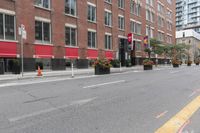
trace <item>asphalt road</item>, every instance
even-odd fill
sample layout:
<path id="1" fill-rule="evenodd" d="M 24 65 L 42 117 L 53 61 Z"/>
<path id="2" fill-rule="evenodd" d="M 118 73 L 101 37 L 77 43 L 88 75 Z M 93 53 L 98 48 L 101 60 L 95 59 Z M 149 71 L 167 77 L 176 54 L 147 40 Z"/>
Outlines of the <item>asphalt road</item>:
<path id="1" fill-rule="evenodd" d="M 195 100 L 200 94 L 200 67 L 196 66 L 192 66 L 190 67 L 183 67 L 176 69 L 165 69 L 149 71 L 132 71 L 124 73 L 101 76 L 84 77 L 76 79 L 52 78 L 43 82 L 44 79 L 36 79 L 37 83 L 33 80 L 29 79 L 16 82 L 4 85 L 0 84 L 0 133 L 155 133 L 173 133 L 169 130 L 159 131 L 170 119 L 179 117 L 178 113 L 194 101 L 193 108 L 189 109 L 187 116 L 191 115 L 190 119 L 185 119 L 173 124 L 174 127 L 178 128 L 178 132 L 187 133 L 200 133 L 200 128 L 199 124 L 200 118 L 199 102 Z M 183 121 L 184 125 L 180 124 Z"/>

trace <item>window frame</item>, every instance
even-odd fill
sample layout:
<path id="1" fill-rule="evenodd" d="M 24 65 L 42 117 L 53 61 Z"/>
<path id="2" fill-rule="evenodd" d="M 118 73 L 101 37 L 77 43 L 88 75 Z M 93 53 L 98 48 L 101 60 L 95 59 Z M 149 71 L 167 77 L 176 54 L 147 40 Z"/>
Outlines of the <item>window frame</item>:
<path id="1" fill-rule="evenodd" d="M 71 5 L 72 1 L 71 3 L 72 0 L 68 0 L 69 2 L 69 13 L 66 12 L 66 4 L 67 6 L 66 0 L 65 1 L 65 6 L 64 4 L 65 10 L 64 11 L 66 15 L 73 16 L 75 16 L 76 18 L 77 14 L 77 0 L 74 0 L 74 4 L 75 2 L 74 7 L 74 14 L 72 14 L 71 9 L 72 9 Z"/>
<path id="2" fill-rule="evenodd" d="M 77 40 L 77 27 L 73 26 L 75 27 L 69 26 L 66 25 L 65 28 L 65 46 L 73 47 L 77 47 L 77 43 L 78 45 Z M 69 28 L 70 30 L 70 34 L 69 43 L 70 41 L 69 46 L 66 42 L 66 29 Z M 75 31 L 75 45 L 72 45 L 72 29 L 76 30 Z"/>
<path id="3" fill-rule="evenodd" d="M 50 22 L 39 20 L 36 19 L 35 22 L 35 41 L 43 44 L 51 44 L 52 38 L 51 33 L 52 35 L 51 26 L 51 22 Z M 36 39 L 36 22 L 41 22 L 42 24 L 42 40 L 40 40 Z M 45 41 L 44 38 L 44 23 L 50 24 L 49 25 L 49 41 Z"/>
<path id="4" fill-rule="evenodd" d="M 97 32 L 94 30 L 92 30 L 88 29 L 88 46 L 87 44 L 88 48 L 92 49 L 96 49 L 97 47 Z M 89 33 L 91 36 L 90 37 L 91 41 L 90 42 L 92 44 L 89 45 Z M 95 40 L 93 40 L 93 37 L 95 37 Z M 93 46 L 93 42 L 95 42 L 94 44 Z"/>
<path id="5" fill-rule="evenodd" d="M 118 28 L 119 30 L 123 30 L 124 32 L 125 28 L 125 20 L 124 16 L 120 15 L 118 15 Z M 123 22 L 122 20 L 123 18 Z M 124 23 L 121 23 L 122 22 Z M 123 25 L 122 26 L 122 24 L 123 24 Z"/>
<path id="6" fill-rule="evenodd" d="M 105 33 L 105 38 L 104 36 L 105 40 L 104 43 L 105 41 L 105 49 L 108 50 L 112 50 L 113 49 L 112 42 L 112 34 L 108 33 Z M 109 39 L 110 39 L 110 40 L 109 41 Z"/>
<path id="7" fill-rule="evenodd" d="M 2 20 L 3 34 L 3 38 L 0 38 L 0 40 L 6 41 L 7 40 L 12 41 L 16 41 L 16 18 L 15 14 L 9 14 L 2 12 L 0 12 L 1 15 L 2 13 Z M 5 17 L 6 15 L 12 17 L 13 17 L 13 21 L 14 23 L 13 27 L 14 33 L 13 39 L 7 39 L 6 36 L 6 29 L 5 31 L 6 27 L 6 22 Z"/>
<path id="8" fill-rule="evenodd" d="M 123 9 L 125 9 L 125 1 L 123 0 L 118 0 L 118 8 Z"/>
<path id="9" fill-rule="evenodd" d="M 49 9 L 51 9 L 51 0 L 48 0 L 48 8 L 44 6 L 44 0 L 40 0 L 41 1 L 41 5 L 35 4 L 37 3 L 35 2 L 39 0 L 36 0 L 34 1 L 34 5 L 40 8 Z"/>
<path id="10" fill-rule="evenodd" d="M 87 4 L 89 5 L 87 6 L 87 20 L 91 22 L 94 22 L 94 23 L 97 21 L 97 9 L 96 9 L 96 5 L 93 4 L 88 2 Z M 94 20 L 91 19 L 94 17 Z M 91 18 L 90 20 L 89 18 Z M 93 14 L 93 13 L 95 13 Z M 95 15 L 93 16 L 93 15 Z M 94 9 L 94 10 L 93 9 Z M 94 11 L 94 12 L 93 12 Z M 90 16 L 91 15 L 91 16 Z"/>
<path id="11" fill-rule="evenodd" d="M 110 10 L 106 10 L 105 8 L 104 14 L 105 12 L 105 17 L 104 15 L 105 19 L 104 24 L 109 27 L 112 27 L 112 12 Z M 106 20 L 106 16 L 107 18 L 107 23 Z"/>

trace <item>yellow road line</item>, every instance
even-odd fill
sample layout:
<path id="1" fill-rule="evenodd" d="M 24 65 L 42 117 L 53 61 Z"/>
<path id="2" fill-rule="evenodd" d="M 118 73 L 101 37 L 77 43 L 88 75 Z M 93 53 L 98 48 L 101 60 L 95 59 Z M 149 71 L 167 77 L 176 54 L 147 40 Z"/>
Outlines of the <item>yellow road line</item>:
<path id="1" fill-rule="evenodd" d="M 196 98 L 186 106 L 178 113 L 167 122 L 161 127 L 156 131 L 154 132 L 157 133 L 177 133 L 180 128 L 188 121 L 191 117 L 200 107 L 200 96 L 199 96 Z"/>

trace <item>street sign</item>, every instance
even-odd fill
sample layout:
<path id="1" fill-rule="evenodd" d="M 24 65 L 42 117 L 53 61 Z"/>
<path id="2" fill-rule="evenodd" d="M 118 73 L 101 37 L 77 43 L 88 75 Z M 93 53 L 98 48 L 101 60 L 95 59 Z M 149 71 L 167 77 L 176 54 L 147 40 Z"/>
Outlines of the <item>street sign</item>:
<path id="1" fill-rule="evenodd" d="M 133 50 L 133 34 L 131 33 L 129 33 L 127 37 L 128 38 L 128 42 L 127 51 L 129 51 Z"/>
<path id="2" fill-rule="evenodd" d="M 27 33 L 25 29 L 25 27 L 22 23 L 21 25 L 18 29 L 18 34 L 21 35 L 22 38 L 26 40 L 27 38 Z"/>
<path id="3" fill-rule="evenodd" d="M 24 29 L 22 32 L 22 38 L 26 40 L 27 38 L 27 33 Z"/>
<path id="4" fill-rule="evenodd" d="M 131 33 L 129 33 L 127 37 L 128 37 L 128 42 L 131 43 L 132 43 L 133 38 L 133 34 Z"/>

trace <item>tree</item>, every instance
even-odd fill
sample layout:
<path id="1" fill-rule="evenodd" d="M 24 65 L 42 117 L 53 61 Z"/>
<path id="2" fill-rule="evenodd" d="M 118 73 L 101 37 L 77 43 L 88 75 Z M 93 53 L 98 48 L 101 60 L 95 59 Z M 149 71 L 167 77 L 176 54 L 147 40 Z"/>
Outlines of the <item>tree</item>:
<path id="1" fill-rule="evenodd" d="M 144 51 L 148 53 L 149 60 L 151 57 L 151 53 L 153 52 L 157 54 L 161 54 L 162 53 L 161 46 L 161 42 L 156 39 L 157 38 L 154 38 L 150 39 L 150 46 L 152 47 L 145 48 L 145 50 Z"/>

